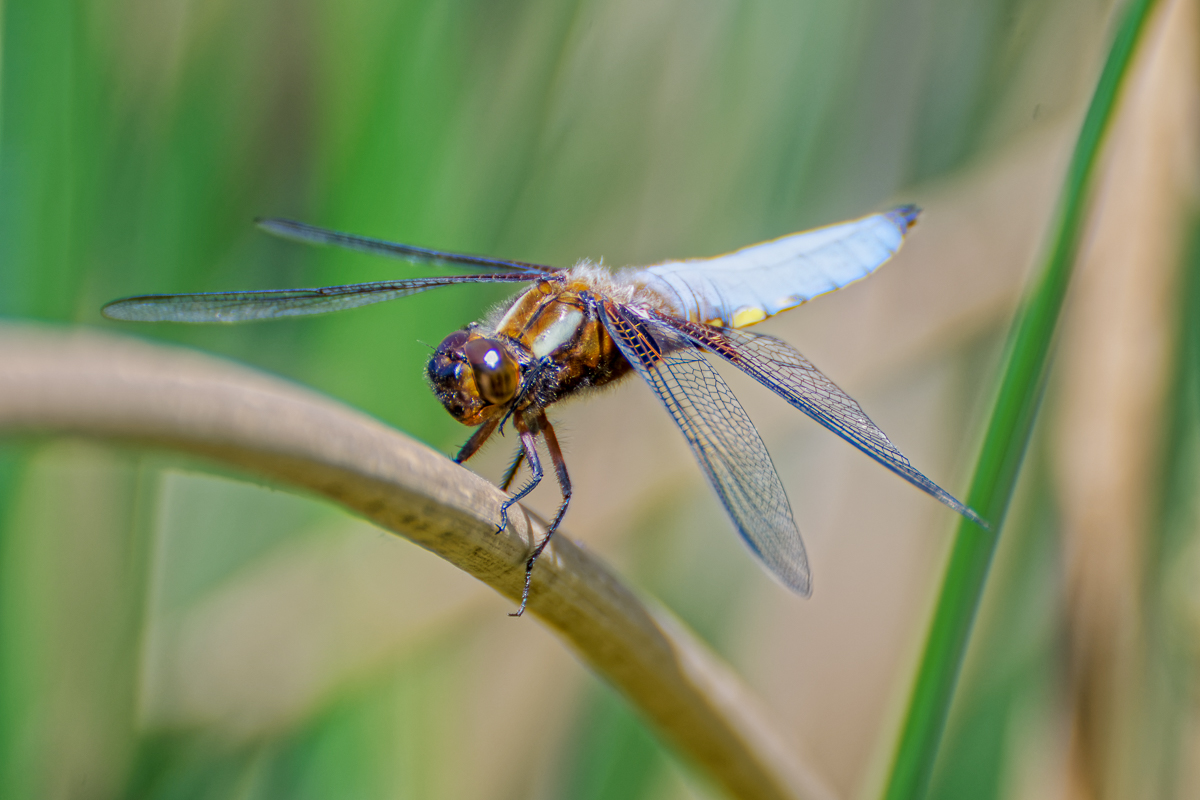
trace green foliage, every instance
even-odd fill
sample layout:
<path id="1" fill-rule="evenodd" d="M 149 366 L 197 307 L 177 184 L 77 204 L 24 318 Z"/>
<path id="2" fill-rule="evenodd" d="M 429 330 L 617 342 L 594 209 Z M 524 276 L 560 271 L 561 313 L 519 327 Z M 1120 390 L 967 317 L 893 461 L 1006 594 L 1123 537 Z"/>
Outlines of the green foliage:
<path id="1" fill-rule="evenodd" d="M 1081 129 L 1066 179 L 1044 269 L 1014 324 L 1005 368 L 967 502 L 995 526 L 986 533 L 965 520 L 960 522 L 885 794 L 890 799 L 924 797 L 941 744 L 941 738 L 990 566 L 1041 401 L 1057 324 L 1080 246 L 1093 171 L 1116 105 L 1119 91 L 1153 3 L 1148 0 L 1136 0 L 1126 10 Z"/>
<path id="2" fill-rule="evenodd" d="M 578 716 L 573 742 L 563 764 L 566 784 L 557 792 L 557 796 L 590 800 L 601 800 L 605 798 L 650 798 L 661 781 L 666 764 L 660 746 L 632 713 L 625 702 L 604 687 L 589 692 Z"/>

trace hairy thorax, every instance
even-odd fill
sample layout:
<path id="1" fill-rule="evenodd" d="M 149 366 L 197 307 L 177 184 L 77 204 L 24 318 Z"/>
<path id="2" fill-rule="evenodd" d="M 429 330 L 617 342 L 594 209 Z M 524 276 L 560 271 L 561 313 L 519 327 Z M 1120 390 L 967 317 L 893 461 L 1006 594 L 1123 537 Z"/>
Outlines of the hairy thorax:
<path id="1" fill-rule="evenodd" d="M 516 298 L 490 327 L 497 338 L 508 339 L 518 344 L 534 362 L 540 362 L 543 375 L 535 402 L 544 406 L 585 389 L 602 386 L 631 372 L 631 368 L 604 327 L 596 299 L 609 298 L 625 305 L 639 306 L 669 311 L 662 297 L 600 267 L 582 264 L 552 279 L 537 282 Z"/>
<path id="2" fill-rule="evenodd" d="M 449 413 L 461 422 L 472 426 L 498 422 L 511 413 L 529 427 L 548 405 L 611 383 L 633 371 L 604 325 L 602 303 L 618 303 L 626 307 L 649 309 L 671 314 L 672 309 L 659 294 L 647 289 L 629 273 L 614 275 L 603 269 L 586 263 L 537 281 L 483 323 L 474 324 L 447 337 L 434 353 L 426 369 L 431 386 Z"/>

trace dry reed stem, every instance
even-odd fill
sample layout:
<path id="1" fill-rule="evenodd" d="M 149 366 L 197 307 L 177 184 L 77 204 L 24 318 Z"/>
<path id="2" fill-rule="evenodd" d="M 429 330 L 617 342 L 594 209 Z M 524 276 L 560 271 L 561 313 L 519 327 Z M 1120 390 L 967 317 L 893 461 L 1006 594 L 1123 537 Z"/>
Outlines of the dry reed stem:
<path id="1" fill-rule="evenodd" d="M 1136 57 L 1108 143 L 1087 246 L 1070 300 L 1061 361 L 1055 461 L 1064 524 L 1072 715 L 1068 795 L 1083 800 L 1141 796 L 1148 791 L 1145 752 L 1134 731 L 1146 732 L 1142 714 L 1145 686 L 1143 611 L 1145 558 L 1164 433 L 1161 427 L 1172 367 L 1181 258 L 1196 193 L 1200 63 L 1197 32 L 1200 21 L 1195 0 L 1160 3 Z"/>
<path id="2" fill-rule="evenodd" d="M 532 540 L 544 530 L 522 513 L 513 513 L 507 531 L 495 534 L 502 494 L 497 488 L 438 453 L 364 415 L 313 392 L 245 368 L 185 350 L 97 332 L 0 325 L 0 434 L 74 435 L 197 454 L 285 485 L 319 494 L 438 555 L 514 600 L 520 597 L 524 563 Z M 726 666 L 667 613 L 638 599 L 601 562 L 560 534 L 538 562 L 528 608 L 596 672 L 619 689 L 672 745 L 736 798 L 831 798 L 834 793 L 767 722 L 759 703 Z"/>

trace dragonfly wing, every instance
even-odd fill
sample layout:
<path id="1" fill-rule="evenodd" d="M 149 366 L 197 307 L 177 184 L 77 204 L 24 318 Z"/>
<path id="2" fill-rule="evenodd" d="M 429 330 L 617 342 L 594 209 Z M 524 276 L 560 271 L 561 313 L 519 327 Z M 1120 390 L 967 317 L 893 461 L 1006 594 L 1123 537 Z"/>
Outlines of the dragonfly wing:
<path id="1" fill-rule="evenodd" d="M 811 592 L 811 579 L 806 553 L 783 487 L 760 435 L 729 387 L 708 362 L 702 350 L 669 326 L 616 303 L 604 302 L 604 323 L 624 356 L 654 390 L 681 429 L 707 477 L 746 543 L 776 577 L 793 590 L 807 597 Z"/>
<path id="2" fill-rule="evenodd" d="M 499 273 L 487 275 L 436 277 L 306 289 L 226 292 L 214 293 L 140 296 L 118 300 L 104 306 L 101 313 L 112 319 L 149 322 L 232 323 L 266 319 L 327 313 L 404 297 L 438 287 L 461 283 L 498 282 L 525 282 L 537 280 L 540 275 L 524 273 Z"/>
<path id="3" fill-rule="evenodd" d="M 749 325 L 866 277 L 893 256 L 920 212 L 915 206 L 902 206 L 891 211 L 779 238 L 713 258 L 665 262 L 639 270 L 636 277 L 677 305 L 677 315 L 684 319 L 733 327 Z"/>
<path id="4" fill-rule="evenodd" d="M 876 424 L 871 421 L 857 402 L 842 390 L 790 345 L 773 337 L 748 332 L 697 324 L 674 319 L 672 323 L 693 343 L 727 360 L 886 467 L 969 519 L 986 528 L 990 526 L 976 512 L 943 489 L 914 467 Z"/>
<path id="5" fill-rule="evenodd" d="M 267 218 L 256 220 L 258 227 L 267 232 L 285 239 L 313 245 L 331 246 L 395 258 L 422 265 L 443 266 L 480 266 L 546 274 L 557 270 L 556 268 L 522 262 L 451 253 L 390 242 L 383 240 L 343 233 L 286 219 Z"/>

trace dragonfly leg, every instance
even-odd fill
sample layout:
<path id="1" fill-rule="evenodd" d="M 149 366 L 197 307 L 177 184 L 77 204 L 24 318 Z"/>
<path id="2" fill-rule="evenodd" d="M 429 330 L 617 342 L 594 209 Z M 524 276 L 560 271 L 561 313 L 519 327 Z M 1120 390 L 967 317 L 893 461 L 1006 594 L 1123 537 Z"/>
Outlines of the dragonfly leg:
<path id="1" fill-rule="evenodd" d="M 454 458 L 455 462 L 460 464 L 466 461 L 477 452 L 496 429 L 499 423 L 498 419 L 493 418 L 476 429 Z"/>
<path id="2" fill-rule="evenodd" d="M 543 477 L 542 467 L 536 449 L 536 434 L 521 425 L 520 438 L 525 457 L 528 461 L 532 474 L 531 480 L 516 493 L 508 498 L 502 503 L 500 513 L 500 525 L 495 533 L 499 533 L 507 527 L 509 508 L 517 503 L 530 493 L 540 482 Z"/>
<path id="3" fill-rule="evenodd" d="M 564 516 L 569 505 L 572 493 L 570 480 L 562 452 L 553 429 L 543 414 L 539 420 L 539 427 L 547 446 L 560 488 L 562 500 L 555 516 L 548 528 L 546 534 L 536 547 L 526 563 L 525 583 L 520 608 L 509 616 L 521 616 L 526 606 L 530 590 L 532 573 L 535 562 L 549 543 Z M 533 462 L 531 457 L 531 467 Z"/>
<path id="4" fill-rule="evenodd" d="M 501 490 L 507 492 L 516 476 L 520 466 L 525 458 L 525 452 L 522 446 L 517 451 L 510 465 L 507 470 L 500 486 Z"/>

